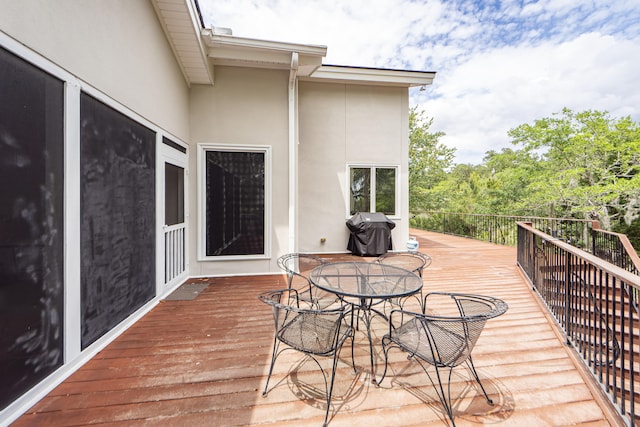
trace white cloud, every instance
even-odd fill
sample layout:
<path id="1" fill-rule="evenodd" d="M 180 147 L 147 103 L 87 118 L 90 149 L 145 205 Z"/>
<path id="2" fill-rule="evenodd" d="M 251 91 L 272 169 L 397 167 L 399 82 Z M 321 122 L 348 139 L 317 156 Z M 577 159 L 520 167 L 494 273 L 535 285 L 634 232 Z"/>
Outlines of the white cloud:
<path id="1" fill-rule="evenodd" d="M 577 2 L 569 0 L 512 1 L 469 2 L 464 0 L 352 0 L 348 2 L 336 0 L 239 0 L 223 2 L 218 0 L 199 0 L 206 22 L 216 26 L 229 27 L 239 36 L 328 46 L 327 64 L 416 69 L 438 72 L 434 85 L 425 92 L 411 91 L 411 103 L 424 109 L 427 115 L 434 118 L 434 130 L 446 132 L 443 142 L 457 149 L 457 162 L 478 164 L 487 150 L 499 150 L 510 145 L 507 131 L 516 126 L 549 116 L 565 107 L 579 111 L 587 109 L 606 110 L 616 117 L 629 115 L 640 122 L 640 95 L 636 80 L 640 70 L 640 0 L 612 0 L 608 2 Z"/>
<path id="2" fill-rule="evenodd" d="M 593 33 L 579 36 L 573 40 L 559 44 L 547 43 L 534 47 L 506 47 L 474 56 L 442 77 L 430 90 L 435 98 L 421 101 L 420 105 L 434 120 L 434 129 L 446 132 L 443 142 L 458 148 L 457 160 L 462 163 L 479 163 L 482 154 L 488 150 L 498 150 L 509 145 L 508 130 L 524 123 L 531 123 L 537 119 L 548 117 L 566 107 L 579 111 L 588 109 L 607 110 L 615 117 L 630 115 L 636 120 L 640 120 L 640 91 L 636 90 L 636 77 L 640 71 L 640 44 L 610 36 Z"/>

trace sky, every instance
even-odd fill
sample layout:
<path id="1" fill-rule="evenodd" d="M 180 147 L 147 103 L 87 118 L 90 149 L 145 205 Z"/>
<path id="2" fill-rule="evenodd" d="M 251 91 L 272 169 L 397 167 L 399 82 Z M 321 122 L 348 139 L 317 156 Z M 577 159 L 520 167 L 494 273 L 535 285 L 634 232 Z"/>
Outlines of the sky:
<path id="1" fill-rule="evenodd" d="M 235 36 L 275 41 L 328 46 L 324 64 L 437 72 L 434 83 L 421 92 L 418 88 L 410 88 L 410 106 L 415 106 L 434 122 L 429 130 L 445 132 L 440 142 L 456 150 L 455 163 L 481 164 L 487 151 L 513 147 L 507 134 L 511 128 L 559 113 L 566 107 L 576 111 L 593 110 L 608 111 L 612 118 L 630 117 L 636 122 L 640 121 L 640 0 L 485 0 L 198 0 L 206 26 L 230 28 Z"/>

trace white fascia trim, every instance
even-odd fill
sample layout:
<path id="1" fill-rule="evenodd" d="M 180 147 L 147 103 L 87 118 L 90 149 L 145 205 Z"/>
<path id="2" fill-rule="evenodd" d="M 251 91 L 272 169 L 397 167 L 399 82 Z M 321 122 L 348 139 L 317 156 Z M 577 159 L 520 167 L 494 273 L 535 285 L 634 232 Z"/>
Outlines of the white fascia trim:
<path id="1" fill-rule="evenodd" d="M 306 55 L 324 57 L 327 52 L 327 47 L 320 45 L 311 45 L 272 41 L 258 39 L 239 37 L 231 35 L 214 34 L 212 29 L 208 28 L 201 31 L 207 47 L 218 47 L 243 48 L 253 50 L 284 52 L 296 52 L 301 55 Z"/>
<path id="2" fill-rule="evenodd" d="M 207 53 L 200 35 L 201 31 L 200 20 L 196 11 L 194 0 L 165 1 L 161 0 L 152 0 L 151 2 L 177 62 L 189 88 L 192 84 L 213 84 L 213 77 L 212 72 L 208 64 Z M 192 31 L 186 33 L 175 30 L 176 21 L 188 21 Z M 198 57 L 196 62 L 190 62 L 189 58 L 193 59 L 195 53 Z M 180 42 L 176 44 L 176 35 L 180 38 Z M 167 9 L 168 5 L 172 2 L 176 4 Z"/>
<path id="3" fill-rule="evenodd" d="M 316 70 L 307 80 L 321 80 L 357 84 L 367 84 L 408 87 L 432 85 L 436 72 L 399 70 L 372 68 L 354 67 L 323 65 Z"/>
<path id="4" fill-rule="evenodd" d="M 187 6 L 194 30 L 194 34 L 197 41 L 197 48 L 202 66 L 202 68 L 205 72 L 205 77 L 203 81 L 192 81 L 193 73 L 190 73 L 190 84 L 198 83 L 201 84 L 213 84 L 214 80 L 211 68 L 209 67 L 208 60 L 208 56 L 202 39 L 200 36 L 201 28 L 200 23 L 200 19 L 196 10 L 194 0 L 187 1 Z M 180 61 L 182 64 L 182 57 Z M 202 70 L 198 70 L 200 73 Z"/>

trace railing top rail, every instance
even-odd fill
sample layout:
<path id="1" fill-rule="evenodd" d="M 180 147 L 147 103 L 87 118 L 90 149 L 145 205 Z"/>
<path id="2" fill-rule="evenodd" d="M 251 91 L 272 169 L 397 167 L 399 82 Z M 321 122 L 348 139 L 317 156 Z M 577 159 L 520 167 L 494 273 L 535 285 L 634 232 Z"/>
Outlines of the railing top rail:
<path id="1" fill-rule="evenodd" d="M 507 218 L 523 218 L 541 220 L 547 220 L 559 222 L 564 221 L 578 222 L 587 223 L 591 223 L 596 228 L 598 227 L 593 224 L 599 224 L 597 220 L 579 219 L 575 218 L 555 217 L 543 217 L 527 215 L 515 215 L 493 214 L 464 213 L 458 212 L 427 211 L 425 213 L 445 214 L 452 215 L 482 216 L 494 217 Z"/>
<path id="2" fill-rule="evenodd" d="M 533 233 L 550 242 L 567 252 L 584 259 L 590 263 L 596 266 L 603 271 L 623 281 L 630 286 L 640 290 L 640 276 L 634 274 L 601 259 L 596 256 L 582 250 L 565 242 L 558 238 L 554 237 L 534 228 L 526 222 L 517 221 L 517 225 Z"/>
<path id="3" fill-rule="evenodd" d="M 629 256 L 636 269 L 640 272 L 640 256 L 638 256 L 637 252 L 625 234 L 617 233 L 612 231 L 597 229 L 597 233 L 601 233 L 616 237 L 619 239 L 625 250 L 625 251 Z"/>

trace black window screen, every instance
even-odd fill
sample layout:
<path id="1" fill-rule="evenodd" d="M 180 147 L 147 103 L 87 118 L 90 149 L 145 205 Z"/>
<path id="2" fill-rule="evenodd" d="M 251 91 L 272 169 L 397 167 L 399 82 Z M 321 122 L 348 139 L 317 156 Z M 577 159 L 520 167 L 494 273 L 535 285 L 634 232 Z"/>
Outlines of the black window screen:
<path id="1" fill-rule="evenodd" d="M 265 152 L 244 152 L 207 150 L 206 155 L 206 256 L 257 255 L 265 254 Z"/>
<path id="2" fill-rule="evenodd" d="M 81 139 L 80 143 L 81 165 L 81 254 L 82 348 L 85 348 L 114 327 L 155 295 L 155 211 L 155 133 L 146 127 L 83 92 L 81 96 Z"/>
<path id="3" fill-rule="evenodd" d="M 0 384 L 0 411 L 15 399 L 50 374 L 63 363 L 63 218 L 64 88 L 62 82 L 0 47 Z"/>

